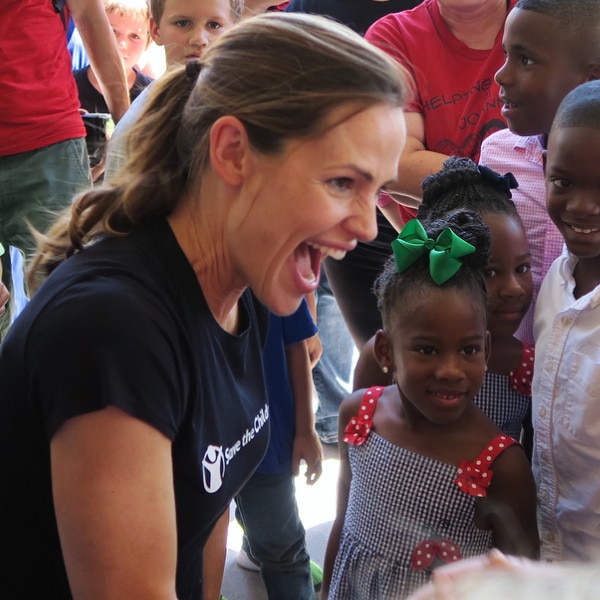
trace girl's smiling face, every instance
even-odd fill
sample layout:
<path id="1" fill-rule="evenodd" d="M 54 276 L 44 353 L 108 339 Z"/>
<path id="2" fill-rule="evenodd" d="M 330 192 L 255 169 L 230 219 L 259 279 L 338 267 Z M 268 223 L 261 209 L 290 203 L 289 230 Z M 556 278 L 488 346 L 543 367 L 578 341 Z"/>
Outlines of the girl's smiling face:
<path id="1" fill-rule="evenodd" d="M 531 255 L 524 228 L 518 215 L 504 214 L 488 214 L 483 216 L 484 223 L 489 227 L 491 236 L 490 255 L 485 275 L 488 296 L 487 305 L 488 327 L 493 339 L 494 335 L 513 335 L 517 329 L 531 302 L 533 290 L 531 271 Z"/>
<path id="2" fill-rule="evenodd" d="M 465 290 L 432 286 L 414 302 L 413 306 L 402 310 L 402 316 L 398 317 L 388 338 L 392 345 L 394 375 L 407 417 L 415 423 L 423 421 L 437 425 L 444 425 L 456 422 L 468 407 L 479 390 L 483 381 L 489 348 L 486 321 L 482 298 L 475 299 Z"/>

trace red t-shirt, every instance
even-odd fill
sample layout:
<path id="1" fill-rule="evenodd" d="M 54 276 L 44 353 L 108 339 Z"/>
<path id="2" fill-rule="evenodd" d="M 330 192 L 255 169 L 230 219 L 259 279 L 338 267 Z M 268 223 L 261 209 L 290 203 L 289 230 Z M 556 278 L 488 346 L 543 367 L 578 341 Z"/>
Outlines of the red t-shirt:
<path id="1" fill-rule="evenodd" d="M 79 103 L 77 89 L 73 78 L 65 31 L 60 15 L 54 11 L 51 0 L 3 0 L 0 36 L 0 157 L 37 149 L 69 139 L 85 136 L 85 129 L 78 111 Z"/>
<path id="2" fill-rule="evenodd" d="M 482 140 L 492 133 L 507 126 L 501 115 L 502 104 L 499 99 L 499 87 L 494 80 L 494 75 L 504 62 L 502 43 L 504 27 L 499 31 L 492 50 L 476 50 L 468 47 L 454 36 L 440 15 L 437 0 L 425 0 L 414 9 L 386 15 L 371 26 L 365 35 L 366 39 L 382 49 L 402 63 L 413 77 L 415 84 L 415 96 L 406 108 L 407 112 L 420 112 L 424 118 L 425 148 L 442 154 L 472 158 L 477 163 Z M 406 216 L 402 210 L 401 215 L 412 218 L 415 212 L 407 208 Z M 509 7 L 513 7 L 517 0 L 511 0 Z"/>

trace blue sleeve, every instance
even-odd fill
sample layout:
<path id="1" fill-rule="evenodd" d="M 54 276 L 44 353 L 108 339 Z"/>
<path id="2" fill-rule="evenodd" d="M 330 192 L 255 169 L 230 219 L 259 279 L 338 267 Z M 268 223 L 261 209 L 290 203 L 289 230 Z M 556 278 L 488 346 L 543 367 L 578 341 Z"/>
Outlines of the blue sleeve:
<path id="1" fill-rule="evenodd" d="M 295 313 L 282 319 L 282 325 L 284 341 L 284 345 L 294 344 L 314 336 L 318 331 L 311 314 L 305 297 L 300 306 Z"/>

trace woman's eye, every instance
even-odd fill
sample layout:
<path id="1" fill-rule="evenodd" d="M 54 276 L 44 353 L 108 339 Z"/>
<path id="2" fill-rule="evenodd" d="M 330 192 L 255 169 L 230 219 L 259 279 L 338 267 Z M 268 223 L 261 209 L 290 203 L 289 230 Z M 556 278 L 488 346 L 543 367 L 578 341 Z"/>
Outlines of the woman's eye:
<path id="1" fill-rule="evenodd" d="M 352 188 L 353 180 L 347 177 L 337 177 L 339 178 L 330 179 L 328 182 L 330 186 L 339 191 L 347 191 Z"/>

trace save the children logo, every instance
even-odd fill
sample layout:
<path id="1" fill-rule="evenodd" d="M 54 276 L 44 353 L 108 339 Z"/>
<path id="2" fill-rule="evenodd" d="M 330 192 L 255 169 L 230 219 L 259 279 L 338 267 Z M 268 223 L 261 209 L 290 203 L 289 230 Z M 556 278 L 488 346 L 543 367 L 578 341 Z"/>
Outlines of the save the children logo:
<path id="1" fill-rule="evenodd" d="M 209 493 L 214 493 L 221 487 L 225 471 L 225 462 L 222 447 L 209 445 L 202 460 L 203 480 L 204 489 Z"/>
<path id="2" fill-rule="evenodd" d="M 202 462 L 202 468 L 203 484 L 206 491 L 211 494 L 216 492 L 222 487 L 225 476 L 225 472 L 226 468 L 242 449 L 250 443 L 267 422 L 269 418 L 269 408 L 267 403 L 256 415 L 254 419 L 251 427 L 246 429 L 240 438 L 231 446 L 223 448 L 223 446 L 209 445 L 206 450 Z"/>

